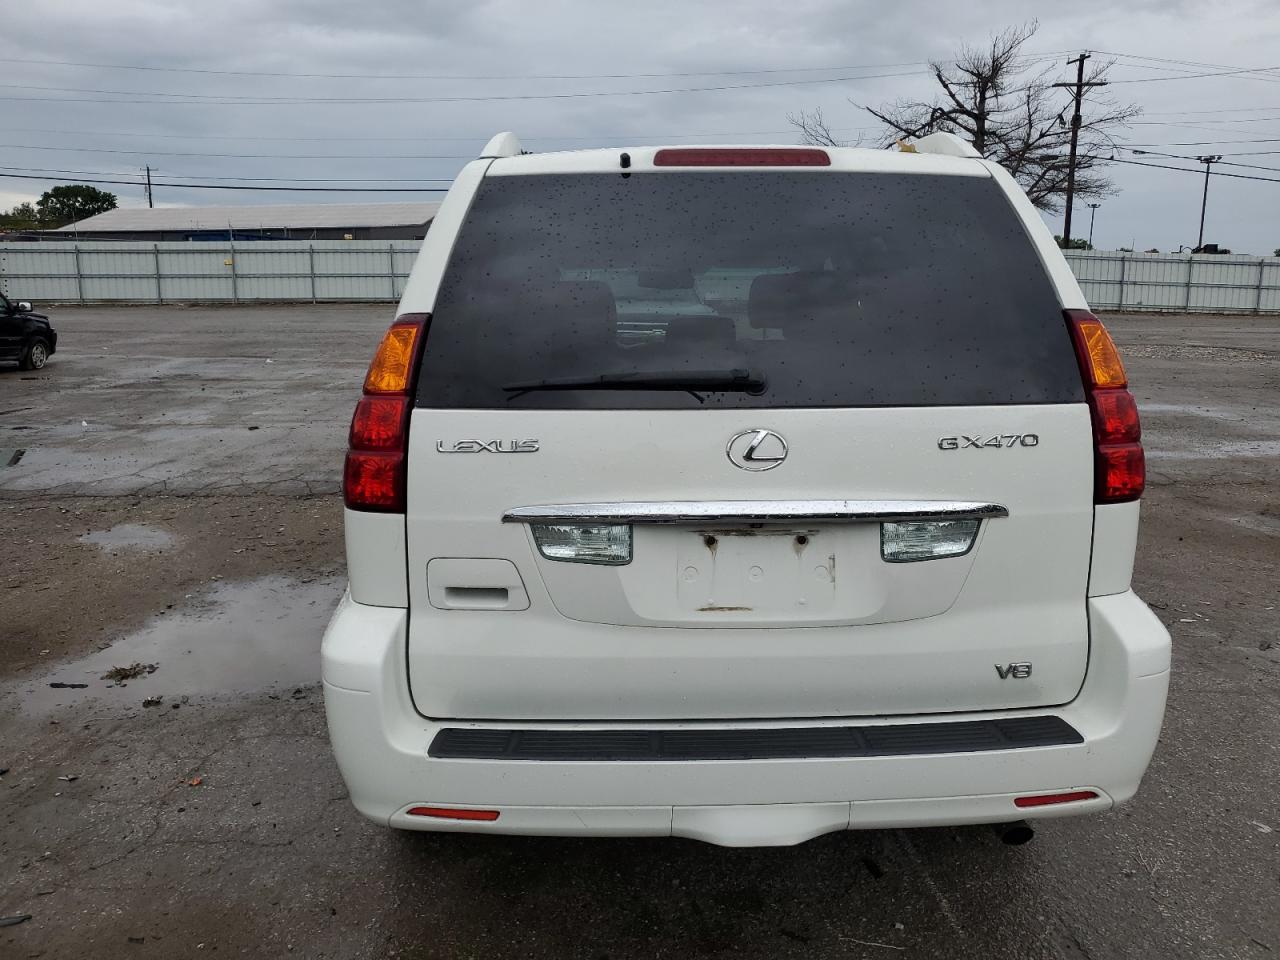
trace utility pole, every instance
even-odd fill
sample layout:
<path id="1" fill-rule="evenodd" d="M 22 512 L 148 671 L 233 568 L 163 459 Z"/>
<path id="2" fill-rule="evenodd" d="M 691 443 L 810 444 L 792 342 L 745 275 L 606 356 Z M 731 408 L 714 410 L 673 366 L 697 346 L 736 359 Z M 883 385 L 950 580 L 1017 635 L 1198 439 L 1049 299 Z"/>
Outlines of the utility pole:
<path id="1" fill-rule="evenodd" d="M 1092 249 L 1093 234 L 1096 211 L 1101 205 L 1099 202 L 1092 202 L 1087 204 L 1091 211 L 1088 246 Z"/>
<path id="2" fill-rule="evenodd" d="M 1078 57 L 1067 61 L 1068 65 L 1073 64 L 1077 65 L 1077 77 L 1075 83 L 1058 83 L 1051 86 L 1073 90 L 1074 109 L 1071 121 L 1071 135 L 1069 153 L 1062 248 L 1069 248 L 1071 239 L 1072 213 L 1075 185 L 1075 175 L 1077 160 L 1078 136 L 1082 121 L 1081 110 L 1085 89 L 1106 85 L 1105 81 L 1084 81 L 1084 62 L 1092 56 L 1087 53 L 1081 53 Z"/>
<path id="3" fill-rule="evenodd" d="M 153 208 L 152 188 L 151 177 L 151 169 L 148 164 L 146 167 L 146 194 L 148 206 L 149 208 Z"/>
<path id="4" fill-rule="evenodd" d="M 1202 198 L 1202 204 L 1197 249 L 1203 248 L 1203 240 L 1205 217 L 1207 202 L 1207 192 L 1212 164 L 1222 160 L 1222 155 L 1207 155 L 1196 157 L 1197 161 L 1205 164 L 1205 177 Z"/>

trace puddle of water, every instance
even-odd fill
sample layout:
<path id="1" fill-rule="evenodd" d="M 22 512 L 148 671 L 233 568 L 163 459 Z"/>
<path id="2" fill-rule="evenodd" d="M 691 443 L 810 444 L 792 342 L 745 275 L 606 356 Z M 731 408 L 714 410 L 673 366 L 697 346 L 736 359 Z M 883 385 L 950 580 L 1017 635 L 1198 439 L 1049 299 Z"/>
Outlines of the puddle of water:
<path id="1" fill-rule="evenodd" d="M 196 696 L 257 691 L 277 685 L 311 684 L 320 678 L 319 653 L 323 631 L 343 591 L 343 578 L 325 578 L 307 584 L 278 575 L 241 583 L 218 585 L 202 597 L 198 609 L 155 616 L 142 629 L 87 657 L 17 682 L 11 690 L 26 713 L 46 713 L 60 706 L 100 700 L 94 711 L 139 708 L 144 698 L 163 696 L 163 704 L 150 709 L 167 709 L 183 695 Z M 158 664 L 155 672 L 118 687 L 101 678 L 109 669 L 137 662 Z M 50 689 L 50 682 L 89 684 L 85 689 Z"/>
<path id="2" fill-rule="evenodd" d="M 173 545 L 176 538 L 165 530 L 139 524 L 127 523 L 118 525 L 106 531 L 97 531 L 83 535 L 78 540 L 83 543 L 94 544 L 107 551 L 115 549 L 135 549 L 159 551 Z"/>

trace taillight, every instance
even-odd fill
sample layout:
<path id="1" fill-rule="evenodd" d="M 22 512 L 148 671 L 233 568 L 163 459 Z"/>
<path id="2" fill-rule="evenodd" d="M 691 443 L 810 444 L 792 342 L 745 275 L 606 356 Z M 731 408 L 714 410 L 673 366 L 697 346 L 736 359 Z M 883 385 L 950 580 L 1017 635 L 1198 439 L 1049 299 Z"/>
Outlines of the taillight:
<path id="1" fill-rule="evenodd" d="M 1066 310 L 1065 314 L 1086 389 L 1091 415 L 1094 444 L 1095 474 L 1095 503 L 1103 504 L 1133 501 L 1141 497 L 1145 487 L 1145 456 L 1140 440 L 1141 428 L 1136 402 L 1127 387 L 1127 377 L 1117 349 L 1101 321 L 1087 310 Z"/>
<path id="2" fill-rule="evenodd" d="M 358 403 L 351 422 L 348 450 L 344 467 L 343 488 L 345 505 L 354 511 L 401 512 L 405 511 L 406 462 L 410 411 L 426 317 L 406 316 L 396 320 L 385 334 L 370 365 L 364 384 L 364 395 Z"/>
<path id="3" fill-rule="evenodd" d="M 825 150 L 812 148 L 667 148 L 656 151 L 653 162 L 657 166 L 830 166 L 830 156 Z"/>

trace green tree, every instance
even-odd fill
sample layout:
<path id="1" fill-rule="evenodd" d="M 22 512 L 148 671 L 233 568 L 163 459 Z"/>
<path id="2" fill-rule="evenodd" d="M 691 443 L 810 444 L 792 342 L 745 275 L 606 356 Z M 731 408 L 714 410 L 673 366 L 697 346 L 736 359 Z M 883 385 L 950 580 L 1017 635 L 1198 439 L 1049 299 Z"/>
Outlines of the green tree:
<path id="1" fill-rule="evenodd" d="M 1093 250 L 1092 245 L 1086 240 L 1078 238 L 1073 238 L 1066 249 L 1079 250 Z M 1055 241 L 1060 248 L 1063 248 L 1063 238 L 1059 235 L 1055 235 Z"/>
<path id="2" fill-rule="evenodd" d="M 40 224 L 40 215 L 35 206 L 29 202 L 24 202 L 7 211 L 0 214 L 0 228 L 22 230 L 37 228 Z"/>
<path id="3" fill-rule="evenodd" d="M 117 199 L 114 194 L 82 183 L 55 187 L 43 193 L 37 203 L 41 220 L 46 227 L 56 227 L 79 221 L 117 207 Z"/>

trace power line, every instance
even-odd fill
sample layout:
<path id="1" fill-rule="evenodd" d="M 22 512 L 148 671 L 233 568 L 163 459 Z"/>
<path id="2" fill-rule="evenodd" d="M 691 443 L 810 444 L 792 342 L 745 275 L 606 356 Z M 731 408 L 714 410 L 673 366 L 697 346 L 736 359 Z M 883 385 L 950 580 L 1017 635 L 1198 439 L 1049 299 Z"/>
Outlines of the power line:
<path id="1" fill-rule="evenodd" d="M 172 189 L 229 190 L 295 192 L 368 193 L 446 193 L 447 187 L 338 187 L 282 186 L 193 183 L 155 183 L 154 186 Z M 40 180 L 44 181 L 122 185 L 141 187 L 146 185 L 140 180 L 97 179 L 41 176 L 8 173 L 0 173 L 0 179 Z"/>
<path id="2" fill-rule="evenodd" d="M 1172 81 L 1249 74 L 1260 74 L 1260 78 L 1280 80 L 1280 75 L 1268 74 L 1267 71 L 1273 71 L 1280 68 L 1275 66 L 1260 68 L 1245 68 L 1199 73 L 1184 73 L 1173 76 L 1157 77 L 1144 77 L 1120 79 L 1109 81 L 1114 84 L 1127 83 L 1142 83 Z"/>
<path id="3" fill-rule="evenodd" d="M 748 69 L 717 71 L 685 71 L 607 74 L 516 74 L 494 75 L 325 73 L 231 70 L 128 64 L 110 64 L 38 59 L 0 58 L 0 62 L 10 63 L 170 73 L 249 77 L 361 80 L 453 80 L 468 81 L 491 80 L 584 80 L 623 79 L 653 79 L 671 77 L 770 75 L 782 73 L 803 73 L 892 68 L 910 66 L 927 66 L 929 61 L 914 61 L 890 63 Z M 1043 54 L 1029 55 L 1028 62 L 1050 57 L 1054 58 L 1068 51 L 1054 51 Z"/>
<path id="4" fill-rule="evenodd" d="M 1202 175 L 1202 171 L 1176 166 L 1124 159 L 1115 157 L 1099 158 L 1106 162 L 1133 165 L 1191 173 L 1198 176 Z M 1211 176 L 1280 183 L 1280 178 L 1263 177 L 1255 175 L 1240 174 L 1217 171 L 1213 171 Z"/>
<path id="5" fill-rule="evenodd" d="M 19 128 L 5 126 L 5 133 L 31 133 L 80 136 L 200 140 L 221 140 L 263 142 L 334 142 L 333 134 L 320 137 L 283 137 L 152 133 L 128 131 L 63 130 L 42 128 Z M 779 136 L 795 134 L 794 128 L 789 130 L 646 134 L 602 134 L 591 136 L 555 134 L 522 134 L 521 141 L 591 141 L 596 142 L 629 139 L 651 139 L 657 141 L 718 137 L 761 136 Z M 443 137 L 413 137 L 409 136 L 381 137 L 344 131 L 344 138 L 365 141 L 388 142 L 459 142 L 484 143 L 492 136 L 492 131 L 465 136 Z M 860 127 L 856 128 L 839 128 L 835 132 L 848 133 L 872 132 L 879 128 Z"/>
<path id="6" fill-rule="evenodd" d="M 186 175 L 171 173 L 166 177 L 173 178 L 219 181 L 250 182 L 323 183 L 432 183 L 449 184 L 453 182 L 451 178 L 342 178 L 336 177 L 314 178 L 286 177 L 235 177 L 208 175 Z M 95 177 L 107 177 L 128 175 L 110 171 L 90 171 L 60 168 L 34 168 L 27 166 L 0 166 L 0 171 L 51 174 L 65 174 Z"/>
<path id="7" fill-rule="evenodd" d="M 1252 139 L 1221 141 L 1205 141 L 1158 143 L 1152 144 L 1130 143 L 1129 146 L 1178 146 L 1231 145 L 1261 143 L 1271 143 L 1280 142 L 1280 138 L 1256 138 Z"/>
<path id="8" fill-rule="evenodd" d="M 458 155 L 310 155 L 278 154 L 244 154 L 197 152 L 172 152 L 149 150 L 128 150 L 108 148 L 71 147 L 36 145 L 6 145 L 0 149 L 54 152 L 68 152 L 144 156 L 238 159 L 295 159 L 386 160 L 471 160 L 476 158 L 476 154 Z"/>
<path id="9" fill-rule="evenodd" d="M 1230 166 L 1268 171 L 1280 173 L 1280 167 L 1273 167 L 1222 160 L 1220 156 L 1215 162 Z M 1201 158 L 1179 154 L 1169 154 L 1157 151 L 1133 149 L 1134 154 L 1156 156 L 1173 159 L 1197 160 Z"/>
<path id="10" fill-rule="evenodd" d="M 0 85 L 7 88 L 100 94 L 115 97 L 145 97 L 149 99 L 115 99 L 0 96 L 0 100 L 18 102 L 113 103 L 157 105 L 162 104 L 202 105 L 269 105 L 434 103 L 550 100 L 726 91 L 790 86 L 824 84 L 921 75 L 923 70 L 905 72 L 725 85 L 618 91 L 583 91 L 539 94 L 483 95 L 430 97 L 278 97 L 153 93 L 142 91 L 118 91 L 93 88 L 41 87 L 19 84 Z"/>
<path id="11" fill-rule="evenodd" d="M 1216 70 L 1231 70 L 1236 69 L 1230 65 L 1147 56 L 1138 54 L 1114 52 L 1095 50 L 1099 55 L 1123 59 L 1145 61 Z M 1280 80 L 1280 77 L 1267 72 L 1278 68 L 1250 68 L 1250 72 L 1258 73 L 1257 79 L 1272 80 Z M 1149 69 L 1161 69 L 1154 67 L 1149 67 Z M 1130 66 L 1138 66 L 1131 63 Z"/>

